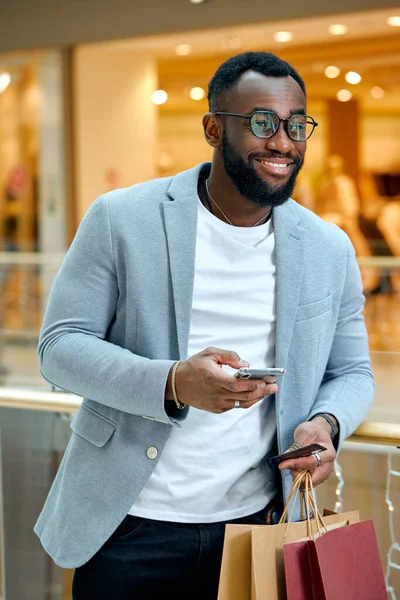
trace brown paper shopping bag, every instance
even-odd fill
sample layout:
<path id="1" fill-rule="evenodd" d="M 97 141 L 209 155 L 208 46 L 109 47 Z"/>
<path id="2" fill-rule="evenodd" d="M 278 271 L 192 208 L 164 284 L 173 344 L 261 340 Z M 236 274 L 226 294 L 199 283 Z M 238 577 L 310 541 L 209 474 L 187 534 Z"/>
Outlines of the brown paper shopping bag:
<path id="1" fill-rule="evenodd" d="M 218 600 L 286 600 L 283 548 L 284 543 L 299 540 L 307 537 L 307 524 L 303 522 L 290 523 L 289 527 L 283 522 L 278 525 L 227 525 L 225 535 L 219 587 Z M 351 523 L 359 521 L 358 511 L 344 514 L 333 514 L 325 518 L 328 525 L 347 521 Z M 294 484 L 285 509 L 284 518 L 291 498 L 302 483 L 298 481 Z"/>

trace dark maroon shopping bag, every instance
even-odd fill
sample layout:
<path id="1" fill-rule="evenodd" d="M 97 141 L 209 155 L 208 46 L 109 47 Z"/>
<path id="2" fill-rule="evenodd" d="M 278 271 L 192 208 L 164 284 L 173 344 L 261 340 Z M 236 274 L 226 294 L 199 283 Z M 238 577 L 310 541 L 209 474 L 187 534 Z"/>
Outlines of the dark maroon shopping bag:
<path id="1" fill-rule="evenodd" d="M 285 576 L 287 600 L 313 600 L 313 589 L 307 544 L 307 540 L 284 544 L 284 554 Z"/>
<path id="2" fill-rule="evenodd" d="M 382 566 L 373 521 L 370 519 L 329 531 L 315 540 L 307 541 L 311 577 L 313 588 L 314 600 L 360 600 L 387 600 L 387 594 Z"/>
<path id="3" fill-rule="evenodd" d="M 285 574 L 288 600 L 387 600 L 387 595 L 385 583 L 376 536 L 372 519 L 356 523 L 348 524 L 328 531 L 316 538 L 284 545 Z"/>

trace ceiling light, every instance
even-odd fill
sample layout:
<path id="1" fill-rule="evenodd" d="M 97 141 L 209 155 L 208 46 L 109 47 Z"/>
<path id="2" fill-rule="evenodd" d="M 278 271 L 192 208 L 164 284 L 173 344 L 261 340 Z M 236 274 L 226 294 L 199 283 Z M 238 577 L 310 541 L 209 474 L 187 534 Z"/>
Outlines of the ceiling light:
<path id="1" fill-rule="evenodd" d="M 398 27 L 400 27 L 400 16 L 392 16 L 387 19 L 387 24 L 391 26 Z"/>
<path id="2" fill-rule="evenodd" d="M 334 24 L 329 26 L 329 33 L 333 35 L 342 35 L 348 32 L 348 27 L 342 24 Z"/>
<path id="3" fill-rule="evenodd" d="M 347 82 L 353 85 L 355 85 L 361 82 L 362 78 L 360 74 L 356 72 L 351 71 L 346 73 L 345 78 Z"/>
<path id="4" fill-rule="evenodd" d="M 370 95 L 375 99 L 380 99 L 384 97 L 385 96 L 385 92 L 382 88 L 378 86 L 374 86 L 370 91 Z"/>
<path id="5" fill-rule="evenodd" d="M 192 51 L 192 46 L 189 44 L 181 44 L 176 47 L 176 53 L 181 56 L 185 56 L 190 54 Z"/>
<path id="6" fill-rule="evenodd" d="M 166 102 L 168 98 L 168 94 L 163 90 L 156 90 L 152 95 L 152 102 L 157 105 L 161 105 L 165 103 Z"/>
<path id="7" fill-rule="evenodd" d="M 353 96 L 352 92 L 346 89 L 342 89 L 338 91 L 336 95 L 337 100 L 342 101 L 340 102 L 345 102 L 349 101 L 352 97 Z"/>
<path id="8" fill-rule="evenodd" d="M 337 67 L 332 65 L 325 68 L 325 76 L 332 79 L 337 78 L 340 74 L 341 70 Z"/>
<path id="9" fill-rule="evenodd" d="M 205 96 L 205 91 L 203 88 L 199 87 L 195 87 L 190 90 L 190 97 L 194 100 L 198 101 L 202 100 Z"/>
<path id="10" fill-rule="evenodd" d="M 291 41 L 293 38 L 293 34 L 289 32 L 285 31 L 279 31 L 281 32 L 276 32 L 273 37 L 276 42 L 283 42 L 283 43 Z"/>
<path id="11" fill-rule="evenodd" d="M 4 72 L 0 74 L 0 93 L 2 93 L 9 85 L 11 81 L 11 76 L 9 73 L 5 72 Z"/>
<path id="12" fill-rule="evenodd" d="M 204 2 L 206 0 L 190 0 L 191 3 L 196 4 L 200 4 Z"/>

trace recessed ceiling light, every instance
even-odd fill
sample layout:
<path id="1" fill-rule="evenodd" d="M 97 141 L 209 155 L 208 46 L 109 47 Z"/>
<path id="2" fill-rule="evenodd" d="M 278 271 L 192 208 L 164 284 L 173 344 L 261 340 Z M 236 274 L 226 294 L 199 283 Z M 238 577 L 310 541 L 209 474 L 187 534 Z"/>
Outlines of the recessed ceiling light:
<path id="1" fill-rule="evenodd" d="M 11 81 L 11 76 L 9 73 L 5 72 L 4 72 L 0 74 L 0 93 L 2 93 L 9 85 Z"/>
<path id="2" fill-rule="evenodd" d="M 329 33 L 333 35 L 342 35 L 348 32 L 348 27 L 342 24 L 334 24 L 329 26 Z"/>
<path id="3" fill-rule="evenodd" d="M 345 78 L 347 82 L 353 85 L 355 85 L 361 82 L 362 78 L 360 74 L 356 72 L 350 71 L 346 73 Z"/>
<path id="4" fill-rule="evenodd" d="M 158 90 L 152 93 L 152 102 L 157 105 L 161 105 L 165 103 L 168 99 L 168 95 L 166 91 L 162 90 Z"/>
<path id="5" fill-rule="evenodd" d="M 195 87 L 190 90 L 190 97 L 194 100 L 198 101 L 202 100 L 205 96 L 205 91 L 203 88 L 199 87 Z"/>
<path id="6" fill-rule="evenodd" d="M 400 27 L 400 16 L 392 16 L 387 19 L 387 24 L 391 26 L 398 27 Z"/>
<path id="7" fill-rule="evenodd" d="M 338 91 L 336 95 L 337 100 L 342 101 L 340 102 L 345 102 L 349 101 L 352 97 L 353 96 L 352 92 L 346 89 L 342 89 Z"/>
<path id="8" fill-rule="evenodd" d="M 206 0 L 190 0 L 191 3 L 196 4 L 200 4 L 204 2 Z"/>
<path id="9" fill-rule="evenodd" d="M 190 54 L 192 51 L 192 46 L 189 44 L 181 44 L 176 47 L 176 53 L 181 56 L 185 56 Z"/>
<path id="10" fill-rule="evenodd" d="M 378 86 L 374 86 L 370 91 L 370 95 L 375 99 L 380 99 L 384 97 L 385 95 L 385 90 Z"/>
<path id="11" fill-rule="evenodd" d="M 289 32 L 285 31 L 279 31 L 281 32 L 276 32 L 273 37 L 274 37 L 274 40 L 278 42 L 283 42 L 283 43 L 291 41 L 293 38 L 293 34 Z"/>
<path id="12" fill-rule="evenodd" d="M 341 71 L 340 68 L 339 68 L 335 66 L 331 65 L 325 68 L 325 76 L 332 79 L 336 78 L 340 75 Z"/>

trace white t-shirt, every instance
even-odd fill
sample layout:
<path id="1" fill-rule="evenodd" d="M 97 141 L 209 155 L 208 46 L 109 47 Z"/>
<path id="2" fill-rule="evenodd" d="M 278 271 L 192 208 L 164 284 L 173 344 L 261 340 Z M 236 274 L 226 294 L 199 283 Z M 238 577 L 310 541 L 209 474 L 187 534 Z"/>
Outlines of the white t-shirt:
<path id="1" fill-rule="evenodd" d="M 182 422 L 181 427 L 173 429 L 156 467 L 129 514 L 154 519 L 190 523 L 215 522 L 242 517 L 262 509 L 276 493 L 269 465 L 264 459 L 272 447 L 276 434 L 275 404 L 273 396 L 265 398 L 248 409 L 234 409 L 219 415 L 191 407 L 187 419 Z M 194 287 L 188 353 L 189 357 L 211 346 L 235 351 L 254 368 L 274 367 L 275 339 L 275 239 L 272 220 L 263 225 L 252 228 L 231 226 L 209 213 L 199 200 Z"/>

